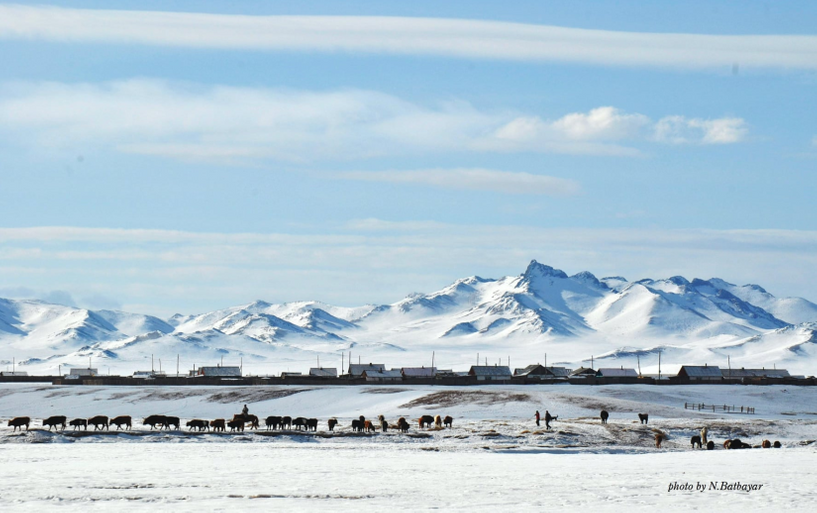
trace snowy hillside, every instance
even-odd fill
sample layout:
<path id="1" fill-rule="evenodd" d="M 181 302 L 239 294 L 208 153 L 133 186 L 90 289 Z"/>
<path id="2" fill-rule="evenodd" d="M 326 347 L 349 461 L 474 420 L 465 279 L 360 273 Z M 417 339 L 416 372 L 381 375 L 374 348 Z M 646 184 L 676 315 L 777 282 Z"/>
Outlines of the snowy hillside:
<path id="1" fill-rule="evenodd" d="M 344 308 L 313 301 L 272 304 L 261 301 L 195 315 L 177 315 L 165 321 L 150 316 L 116 311 L 93 311 L 30 300 L 0 300 L 0 365 L 8 367 L 13 357 L 21 364 L 18 370 L 40 373 L 56 372 L 58 365 L 87 364 L 126 374 L 149 368 L 152 357 L 166 361 L 164 370 L 174 373 L 177 359 L 183 372 L 195 365 L 243 365 L 246 374 L 264 374 L 306 370 L 316 364 L 337 368 L 351 354 L 354 361 L 377 361 L 391 367 L 430 365 L 433 351 L 436 367 L 464 370 L 478 361 L 522 366 L 536 362 L 579 367 L 592 357 L 596 367 L 640 366 L 643 373 L 657 372 L 657 355 L 661 351 L 663 372 L 672 372 L 682 364 L 725 365 L 728 356 L 733 366 L 787 368 L 793 373 L 813 375 L 817 366 L 817 305 L 801 298 L 776 298 L 757 285 L 737 286 L 717 278 L 707 280 L 678 277 L 629 281 L 622 277 L 597 278 L 588 271 L 569 276 L 563 271 L 532 261 L 522 274 L 498 279 L 464 278 L 439 291 L 427 294 L 413 294 L 393 304 Z"/>

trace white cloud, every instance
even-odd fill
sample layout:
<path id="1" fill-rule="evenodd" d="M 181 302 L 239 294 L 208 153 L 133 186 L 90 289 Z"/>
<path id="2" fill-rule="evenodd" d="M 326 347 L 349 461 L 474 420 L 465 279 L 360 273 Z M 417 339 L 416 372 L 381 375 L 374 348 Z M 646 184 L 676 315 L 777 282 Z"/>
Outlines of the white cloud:
<path id="1" fill-rule="evenodd" d="M 172 83 L 159 80 L 134 79 L 100 84 L 32 83 L 8 84 L 0 89 L 0 133 L 6 140 L 43 149 L 79 145 L 112 148 L 122 152 L 162 156 L 175 159 L 243 162 L 267 159 L 296 162 L 459 151 L 502 152 L 537 152 L 623 156 L 640 155 L 637 149 L 619 144 L 623 141 L 645 140 L 642 133 L 651 120 L 640 113 L 625 113 L 613 107 L 600 107 L 585 113 L 572 113 L 554 121 L 514 112 L 482 111 L 465 102 L 455 100 L 427 107 L 376 91 L 348 90 L 322 92 Z M 738 142 L 746 130 L 742 119 L 728 118 L 696 121 L 677 116 L 661 120 L 656 127 L 656 139 L 665 141 L 694 140 L 715 143 Z"/>
<path id="2" fill-rule="evenodd" d="M 519 194 L 526 194 L 560 196 L 577 194 L 580 190 L 579 184 L 572 180 L 520 172 L 510 172 L 485 169 L 463 169 L 436 169 L 401 171 L 369 172 L 362 171 L 341 173 L 335 176 L 342 179 L 353 180 L 425 185 L 449 189 L 486 191 Z"/>
<path id="3" fill-rule="evenodd" d="M 694 68 L 716 67 L 729 68 L 738 63 L 742 69 L 761 68 L 786 68 L 817 69 L 817 37 L 808 35 L 722 35 L 643 33 L 590 30 L 530 24 L 456 19 L 350 16 L 259 16 L 63 8 L 15 5 L 0 5 L 0 39 L 41 40 L 61 42 L 137 44 L 178 47 L 291 51 L 303 51 L 438 55 L 451 57 L 556 62 L 576 62 L 607 66 L 611 65 Z"/>
<path id="4" fill-rule="evenodd" d="M 688 119 L 683 116 L 667 116 L 658 121 L 654 127 L 654 138 L 658 141 L 677 144 L 690 143 L 713 144 L 729 144 L 741 142 L 749 132 L 744 119 L 731 117 L 705 120 L 697 118 Z"/>

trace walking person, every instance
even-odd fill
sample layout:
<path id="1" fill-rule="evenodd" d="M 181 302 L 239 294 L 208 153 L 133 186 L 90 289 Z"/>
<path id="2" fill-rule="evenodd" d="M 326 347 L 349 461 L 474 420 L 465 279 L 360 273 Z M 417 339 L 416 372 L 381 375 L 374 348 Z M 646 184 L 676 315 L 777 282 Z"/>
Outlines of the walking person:
<path id="1" fill-rule="evenodd" d="M 538 410 L 536 410 L 534 417 L 535 417 L 536 425 L 539 426 L 540 426 L 540 414 Z"/>
<path id="2" fill-rule="evenodd" d="M 553 419 L 553 418 L 549 412 L 549 411 L 546 410 L 545 418 L 546 426 L 546 430 L 551 430 L 550 423 Z"/>

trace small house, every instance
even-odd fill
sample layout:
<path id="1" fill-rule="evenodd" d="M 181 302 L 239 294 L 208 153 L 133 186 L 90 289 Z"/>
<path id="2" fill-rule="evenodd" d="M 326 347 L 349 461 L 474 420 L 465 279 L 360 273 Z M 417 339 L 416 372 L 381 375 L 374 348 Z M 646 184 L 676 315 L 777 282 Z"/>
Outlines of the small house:
<path id="1" fill-rule="evenodd" d="M 707 365 L 701 366 L 692 366 L 686 365 L 681 367 L 677 375 L 677 378 L 686 379 L 693 381 L 721 381 L 723 378 L 722 370 L 717 366 L 713 366 L 711 367 Z"/>
<path id="2" fill-rule="evenodd" d="M 384 364 L 376 364 L 371 363 L 367 364 L 350 364 L 348 370 L 349 376 L 354 377 L 361 377 L 365 371 L 370 371 L 383 372 L 386 370 Z"/>
<path id="3" fill-rule="evenodd" d="M 638 378 L 638 374 L 636 370 L 631 368 L 625 368 L 621 367 L 619 368 L 602 368 L 598 369 L 596 373 L 596 377 L 605 378 Z"/>
<path id="4" fill-rule="evenodd" d="M 569 373 L 569 377 L 574 378 L 591 378 L 596 376 L 597 371 L 591 368 L 579 367 L 581 368 L 576 369 Z"/>
<path id="5" fill-rule="evenodd" d="M 527 379 L 536 380 L 564 379 L 568 377 L 570 373 L 569 369 L 562 367 L 546 367 L 539 364 L 535 364 L 522 368 L 515 369 L 514 374 L 515 377 L 523 377 Z"/>
<path id="6" fill-rule="evenodd" d="M 472 366 L 469 371 L 468 376 L 474 376 L 479 381 L 493 381 L 510 380 L 512 377 L 511 369 L 507 366 L 502 366 L 497 365 L 493 366 Z"/>
<path id="7" fill-rule="evenodd" d="M 208 377 L 241 377 L 241 367 L 223 366 L 208 367 L 199 367 L 197 371 L 197 376 Z"/>
<path id="8" fill-rule="evenodd" d="M 338 375 L 337 368 L 326 368 L 320 367 L 318 368 L 310 368 L 309 373 L 309 377 L 330 378 L 336 378 Z"/>
<path id="9" fill-rule="evenodd" d="M 400 369 L 387 370 L 380 371 L 370 370 L 365 370 L 361 376 L 366 379 L 367 382 L 391 382 L 402 381 L 403 377 L 402 373 Z"/>
<path id="10" fill-rule="evenodd" d="M 434 378 L 437 373 L 437 369 L 434 367 L 427 367 L 429 368 L 422 367 L 418 368 L 414 367 L 405 367 L 401 369 L 402 376 L 409 379 L 414 378 Z"/>
<path id="11" fill-rule="evenodd" d="M 790 378 L 789 372 L 784 369 L 748 369 L 742 368 L 740 369 L 730 369 L 722 370 L 723 377 L 729 379 L 759 378 L 776 379 Z"/>

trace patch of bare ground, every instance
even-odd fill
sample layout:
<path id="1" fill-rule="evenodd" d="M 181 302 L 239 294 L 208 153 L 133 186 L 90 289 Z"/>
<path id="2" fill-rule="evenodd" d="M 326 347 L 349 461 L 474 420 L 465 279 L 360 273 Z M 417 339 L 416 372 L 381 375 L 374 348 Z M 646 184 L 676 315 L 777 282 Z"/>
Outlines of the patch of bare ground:
<path id="1" fill-rule="evenodd" d="M 162 401 L 186 399 L 186 398 L 203 395 L 207 393 L 207 390 L 180 389 L 170 390 L 157 388 L 145 393 L 139 397 L 138 401 Z"/>
<path id="2" fill-rule="evenodd" d="M 426 395 L 413 400 L 400 406 L 400 408 L 413 408 L 425 406 L 430 407 L 450 407 L 463 404 L 472 404 L 489 405 L 504 404 L 514 402 L 532 402 L 531 395 L 524 393 L 516 393 L 500 391 L 499 392 L 489 391 L 461 391 L 456 390 L 438 392 Z"/>
<path id="3" fill-rule="evenodd" d="M 393 394 L 402 392 L 403 390 L 391 388 L 374 388 L 372 389 L 366 389 L 362 391 L 362 393 L 369 394 Z"/>
<path id="4" fill-rule="evenodd" d="M 299 393 L 311 390 L 312 389 L 270 389 L 265 387 L 263 388 L 247 388 L 213 393 L 207 400 L 210 402 L 214 402 L 222 404 L 241 403 L 254 403 L 277 399 L 290 396 Z"/>

